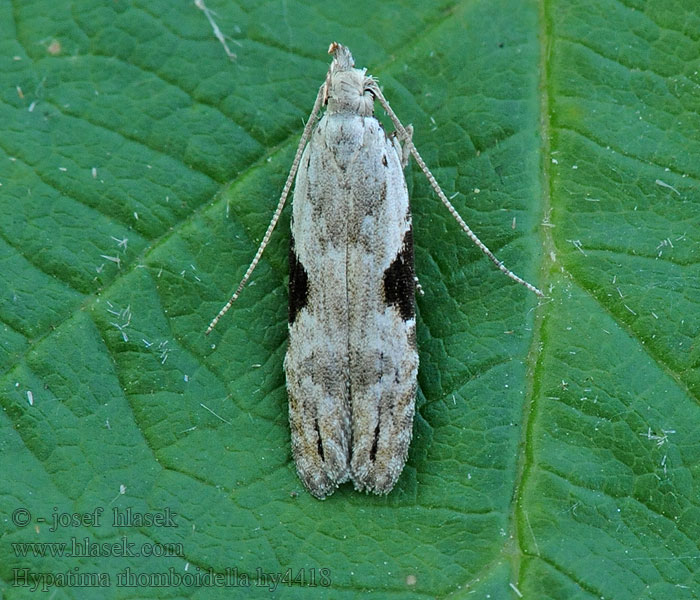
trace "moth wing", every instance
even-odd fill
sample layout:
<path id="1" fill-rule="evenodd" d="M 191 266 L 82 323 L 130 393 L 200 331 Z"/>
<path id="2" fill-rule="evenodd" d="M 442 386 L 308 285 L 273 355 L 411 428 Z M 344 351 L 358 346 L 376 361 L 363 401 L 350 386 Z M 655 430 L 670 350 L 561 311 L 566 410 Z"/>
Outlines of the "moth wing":
<path id="1" fill-rule="evenodd" d="M 324 143 L 323 133 L 327 119 L 324 115 L 303 154 L 295 185 L 292 222 L 292 240 L 290 248 L 290 303 L 288 348 L 285 360 L 292 448 L 299 477 L 314 496 L 322 498 L 333 492 L 338 485 L 349 478 L 350 434 L 348 331 L 348 308 L 346 299 L 345 210 L 343 199 L 338 193 L 336 166 Z"/>
<path id="2" fill-rule="evenodd" d="M 350 475 L 356 488 L 381 494 L 390 492 L 404 467 L 412 435 L 418 363 L 415 333 L 415 288 L 412 225 L 408 194 L 399 153 L 375 118 L 366 118 L 366 139 L 349 175 L 352 201 L 348 216 L 349 231 L 347 280 L 350 360 L 350 398 L 353 437 L 352 441 Z"/>

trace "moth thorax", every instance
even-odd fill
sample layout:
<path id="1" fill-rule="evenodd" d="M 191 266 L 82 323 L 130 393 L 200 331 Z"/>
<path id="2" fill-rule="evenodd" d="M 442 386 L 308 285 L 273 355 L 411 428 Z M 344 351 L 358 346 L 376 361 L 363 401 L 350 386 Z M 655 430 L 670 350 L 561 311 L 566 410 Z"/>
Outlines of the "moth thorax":
<path id="1" fill-rule="evenodd" d="M 352 69 L 334 72 L 330 79 L 330 87 L 327 105 L 327 113 L 350 113 L 362 116 L 369 116 L 373 114 L 374 98 L 373 94 L 367 89 L 365 84 L 369 81 L 363 70 Z"/>

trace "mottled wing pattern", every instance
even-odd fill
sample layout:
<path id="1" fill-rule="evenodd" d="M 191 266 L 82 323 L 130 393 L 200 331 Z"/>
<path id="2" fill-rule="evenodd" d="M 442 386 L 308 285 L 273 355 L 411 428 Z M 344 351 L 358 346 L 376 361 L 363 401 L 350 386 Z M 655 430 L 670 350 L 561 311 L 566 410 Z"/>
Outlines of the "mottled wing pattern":
<path id="1" fill-rule="evenodd" d="M 319 131 L 328 119 L 323 116 L 304 153 L 295 184 L 292 223 L 292 244 L 290 250 L 290 315 L 288 348 L 285 360 L 292 448 L 299 476 L 313 495 L 323 498 L 349 478 L 349 464 L 351 437 L 351 423 L 349 393 L 348 312 L 346 293 L 346 255 L 347 221 L 339 216 L 346 213 L 344 195 L 337 190 L 338 169 Z"/>
<path id="2" fill-rule="evenodd" d="M 380 493 L 390 492 L 404 467 L 412 433 L 418 363 L 416 346 L 414 296 L 415 288 L 411 215 L 405 179 L 396 149 L 374 117 L 363 117 L 364 142 L 347 170 L 349 180 L 354 182 L 349 191 L 348 222 L 348 257 L 347 282 L 349 311 L 350 395 L 352 425 L 351 478 L 357 489 Z"/>
<path id="3" fill-rule="evenodd" d="M 357 488 L 383 494 L 391 490 L 403 467 L 411 437 L 418 360 L 415 342 L 413 251 L 409 202 L 398 153 L 375 118 L 350 113 L 323 116 L 303 155 L 295 186 L 290 255 L 290 305 L 289 344 L 285 361 L 293 453 L 300 478 L 315 497 L 326 497 L 341 483 L 351 478 Z"/>

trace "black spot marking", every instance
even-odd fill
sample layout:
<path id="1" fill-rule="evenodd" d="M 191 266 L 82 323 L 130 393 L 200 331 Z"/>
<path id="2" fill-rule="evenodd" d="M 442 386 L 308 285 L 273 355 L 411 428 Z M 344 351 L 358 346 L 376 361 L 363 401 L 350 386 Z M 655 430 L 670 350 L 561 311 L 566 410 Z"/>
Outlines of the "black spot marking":
<path id="1" fill-rule="evenodd" d="M 317 435 L 317 448 L 318 454 L 322 462 L 325 458 L 322 442 L 319 425 L 317 419 L 314 419 L 314 425 L 315 431 Z"/>
<path id="2" fill-rule="evenodd" d="M 386 155 L 383 155 L 382 158 L 382 163 L 384 167 L 388 167 L 388 163 Z"/>
<path id="3" fill-rule="evenodd" d="M 289 254 L 289 323 L 293 324 L 299 311 L 306 306 L 308 298 L 308 275 L 302 264 L 296 255 L 294 239 L 292 235 Z"/>
<path id="4" fill-rule="evenodd" d="M 372 446 L 370 450 L 370 454 L 369 456 L 371 461 L 375 460 L 378 447 L 378 441 L 380 430 L 379 422 L 377 424 L 374 431 L 374 437 Z"/>
<path id="5" fill-rule="evenodd" d="M 396 306 L 399 310 L 402 319 L 406 321 L 414 317 L 415 313 L 414 297 L 415 293 L 414 264 L 412 229 L 409 228 L 405 234 L 401 250 L 390 266 L 384 273 L 383 280 L 385 300 L 387 304 Z"/>

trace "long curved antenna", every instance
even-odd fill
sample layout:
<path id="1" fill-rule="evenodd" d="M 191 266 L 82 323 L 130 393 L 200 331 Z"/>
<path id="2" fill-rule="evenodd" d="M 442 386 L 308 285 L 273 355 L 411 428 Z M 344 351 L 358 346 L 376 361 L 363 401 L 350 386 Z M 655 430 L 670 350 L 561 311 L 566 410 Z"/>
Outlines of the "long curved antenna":
<path id="1" fill-rule="evenodd" d="M 231 307 L 234 302 L 236 301 L 258 263 L 281 215 L 300 163 L 303 151 L 309 139 L 319 111 L 325 97 L 327 85 L 325 81 L 320 88 L 310 115 L 305 127 L 289 173 L 276 209 L 263 238 L 253 259 L 235 292 L 211 322 L 206 331 L 207 336 Z"/>
<path id="2" fill-rule="evenodd" d="M 368 86 L 392 121 L 401 139 L 402 143 L 407 144 L 410 151 L 432 187 L 455 220 L 478 248 L 505 274 L 510 278 L 541 297 L 546 297 L 540 290 L 511 271 L 503 264 L 475 234 L 461 217 L 444 193 L 412 142 L 411 137 L 392 109 L 375 81 L 371 81 Z"/>

